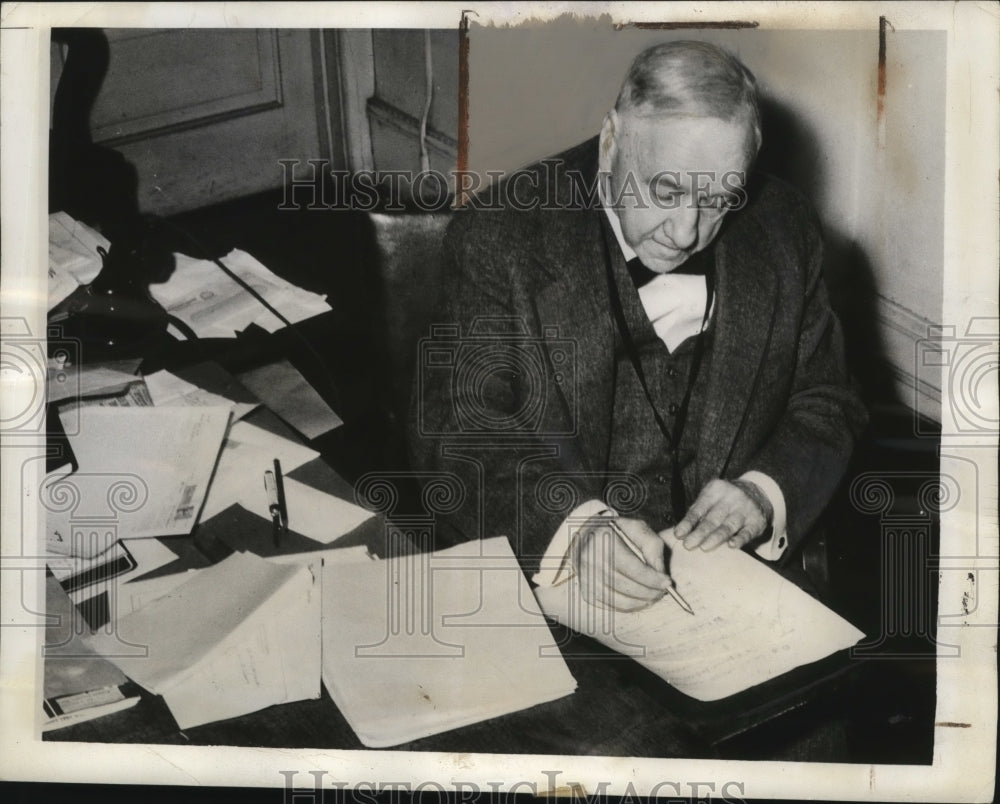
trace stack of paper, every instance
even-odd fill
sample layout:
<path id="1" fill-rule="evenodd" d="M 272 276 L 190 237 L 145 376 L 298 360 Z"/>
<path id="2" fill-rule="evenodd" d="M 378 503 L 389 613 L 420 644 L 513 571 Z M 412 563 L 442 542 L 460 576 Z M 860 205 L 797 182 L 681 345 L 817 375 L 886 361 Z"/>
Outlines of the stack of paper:
<path id="1" fill-rule="evenodd" d="M 140 407 L 128 408 L 84 407 L 61 416 L 79 467 L 77 472 L 47 485 L 47 542 L 50 552 L 92 556 L 111 548 L 113 539 L 189 534 L 198 518 L 231 416 L 229 407 L 171 408 Z"/>
<path id="2" fill-rule="evenodd" d="M 271 333 L 286 325 L 269 311 L 240 284 L 224 272 L 213 261 L 201 260 L 175 253 L 176 268 L 166 282 L 150 285 L 150 295 L 170 313 L 189 325 L 199 337 L 231 338 L 252 324 L 256 324 Z M 292 323 L 323 313 L 330 309 L 324 297 L 301 289 L 277 276 L 246 252 L 234 250 L 221 259 L 222 263 Z"/>
<path id="3" fill-rule="evenodd" d="M 310 567 L 274 564 L 247 553 L 236 553 L 218 564 L 199 571 L 161 597 L 145 602 L 136 610 L 119 618 L 113 633 L 102 631 L 88 636 L 85 641 L 97 652 L 107 656 L 130 678 L 153 693 L 162 695 L 181 729 L 253 712 L 271 705 L 319 697 L 320 689 L 320 589 Z M 121 642 L 148 647 L 147 656 L 115 657 Z"/>
<path id="4" fill-rule="evenodd" d="M 679 592 L 694 610 L 694 616 L 686 612 L 669 596 L 638 612 L 619 612 L 590 605 L 582 598 L 576 578 L 561 584 L 539 586 L 534 592 L 543 611 L 571 628 L 633 658 L 685 694 L 702 701 L 719 700 L 855 644 L 865 635 L 851 624 L 750 555 L 724 547 L 709 552 L 685 549 L 669 530 L 662 534 L 670 548 L 669 570 Z M 536 583 L 547 583 L 551 579 L 541 572 L 535 578 Z M 546 556 L 545 565 L 560 556 Z"/>
<path id="5" fill-rule="evenodd" d="M 553 640 L 505 537 L 467 543 L 432 555 L 402 557 L 348 566 L 323 567 L 323 683 L 363 744 L 372 747 L 390 746 L 513 712 L 573 693 L 576 684 L 558 651 L 543 657 L 541 649 Z"/>

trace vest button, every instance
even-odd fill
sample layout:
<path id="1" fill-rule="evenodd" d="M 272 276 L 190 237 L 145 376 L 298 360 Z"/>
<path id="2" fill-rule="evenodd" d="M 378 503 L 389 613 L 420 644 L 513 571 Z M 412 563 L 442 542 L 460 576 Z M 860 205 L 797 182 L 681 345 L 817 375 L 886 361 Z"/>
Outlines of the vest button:
<path id="1" fill-rule="evenodd" d="M 668 410 L 669 415 L 675 415 L 678 411 L 678 405 L 674 403 L 670 403 L 667 410 Z"/>
<path id="2" fill-rule="evenodd" d="M 662 485 L 666 485 L 668 481 L 667 477 L 661 473 L 656 476 L 656 482 Z"/>
<path id="3" fill-rule="evenodd" d="M 667 376 L 670 378 L 675 378 L 678 373 L 677 369 L 673 366 L 669 366 L 667 370 Z"/>

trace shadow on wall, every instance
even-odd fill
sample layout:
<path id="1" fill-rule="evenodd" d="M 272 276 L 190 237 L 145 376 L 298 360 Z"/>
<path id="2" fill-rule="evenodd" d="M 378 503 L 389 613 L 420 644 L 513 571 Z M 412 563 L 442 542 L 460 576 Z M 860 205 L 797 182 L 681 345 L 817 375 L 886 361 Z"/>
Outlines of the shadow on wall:
<path id="1" fill-rule="evenodd" d="M 887 362 L 885 344 L 878 325 L 875 281 L 873 267 L 863 248 L 850 234 L 832 227 L 819 209 L 824 229 L 824 273 L 832 305 L 842 324 L 849 367 L 860 387 L 860 391 L 867 404 L 899 402 L 891 374 L 886 370 Z M 764 138 L 756 169 L 778 176 L 803 191 L 816 205 L 822 197 L 825 179 L 822 155 L 817 138 L 806 122 L 787 107 L 769 98 L 761 98 L 761 109 Z"/>

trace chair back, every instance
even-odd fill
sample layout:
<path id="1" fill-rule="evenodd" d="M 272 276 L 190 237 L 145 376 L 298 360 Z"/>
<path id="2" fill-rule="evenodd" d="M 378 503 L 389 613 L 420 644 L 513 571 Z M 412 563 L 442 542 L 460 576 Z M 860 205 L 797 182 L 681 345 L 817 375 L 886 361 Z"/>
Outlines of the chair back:
<path id="1" fill-rule="evenodd" d="M 388 375 L 385 391 L 388 411 L 399 427 L 405 427 L 411 393 L 419 356 L 419 341 L 429 333 L 429 328 L 440 308 L 442 271 L 442 247 L 445 230 L 452 217 L 449 213 L 397 214 L 369 213 L 374 232 L 377 268 L 381 293 L 385 353 Z"/>

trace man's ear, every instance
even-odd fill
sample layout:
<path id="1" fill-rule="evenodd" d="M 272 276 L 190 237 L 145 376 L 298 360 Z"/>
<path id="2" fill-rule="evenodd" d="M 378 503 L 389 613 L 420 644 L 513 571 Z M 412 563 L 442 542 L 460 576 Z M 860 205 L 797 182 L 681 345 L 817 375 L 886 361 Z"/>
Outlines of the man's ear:
<path id="1" fill-rule="evenodd" d="M 610 160 L 614 155 L 617 147 L 616 138 L 616 132 L 618 131 L 619 121 L 618 115 L 615 109 L 612 109 L 605 115 L 599 139 L 602 157 L 603 156 Z"/>

